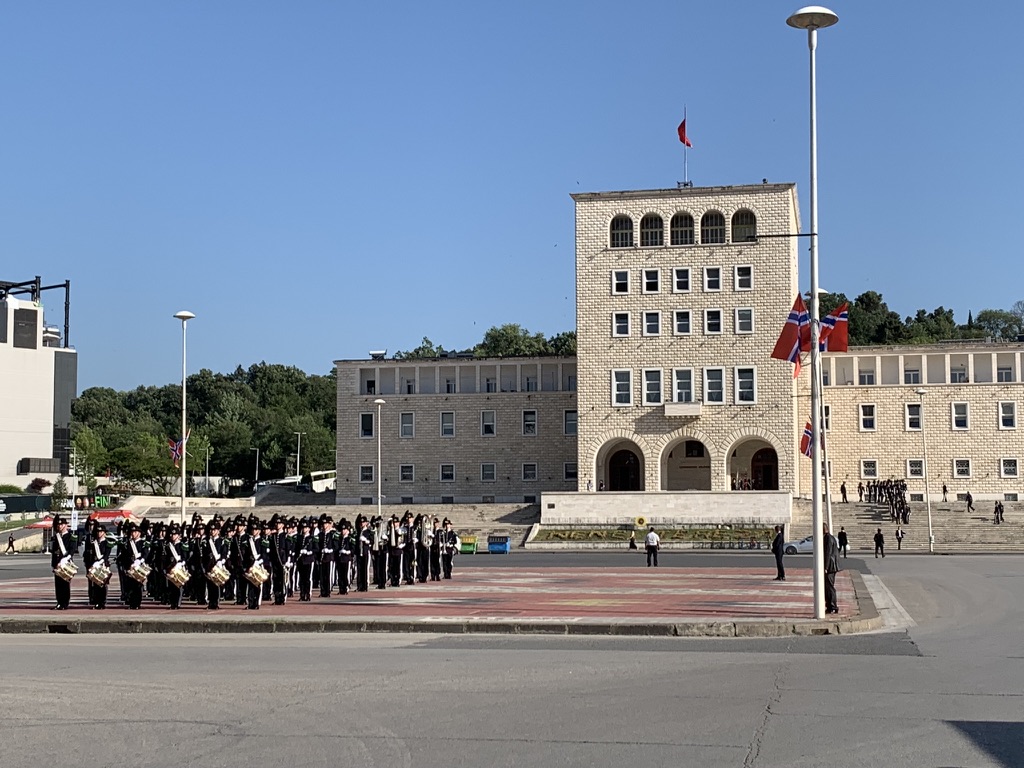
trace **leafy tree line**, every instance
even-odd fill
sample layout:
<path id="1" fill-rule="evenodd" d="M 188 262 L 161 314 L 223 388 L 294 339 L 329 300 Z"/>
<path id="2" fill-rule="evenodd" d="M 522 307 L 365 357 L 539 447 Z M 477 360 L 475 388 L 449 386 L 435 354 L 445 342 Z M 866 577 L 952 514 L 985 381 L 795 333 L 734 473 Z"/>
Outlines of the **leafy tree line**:
<path id="1" fill-rule="evenodd" d="M 516 323 L 493 327 L 486 332 L 481 342 L 468 349 L 462 350 L 435 345 L 429 338 L 423 337 L 421 344 L 413 350 L 396 352 L 393 359 L 406 360 L 441 358 L 453 354 L 477 357 L 550 356 L 570 356 L 576 354 L 576 331 L 563 332 L 546 338 L 543 333 L 532 333 Z"/>
<path id="2" fill-rule="evenodd" d="M 333 468 L 336 420 L 336 378 L 333 371 L 327 376 L 308 375 L 297 368 L 260 362 L 246 370 L 239 366 L 232 374 L 221 374 L 205 369 L 187 378 L 188 422 L 192 432 L 187 444 L 187 466 L 189 477 L 205 476 L 208 455 L 210 475 L 244 479 L 249 489 L 256 475 L 256 449 L 259 449 L 260 478 L 278 477 L 295 473 L 296 432 L 302 432 L 301 459 L 303 472 Z M 86 389 L 73 404 L 73 439 L 76 473 L 88 486 L 94 476 L 109 474 L 123 487 L 164 495 L 180 470 L 174 467 L 167 440 L 181 438 L 181 384 L 122 391 L 99 387 Z"/>

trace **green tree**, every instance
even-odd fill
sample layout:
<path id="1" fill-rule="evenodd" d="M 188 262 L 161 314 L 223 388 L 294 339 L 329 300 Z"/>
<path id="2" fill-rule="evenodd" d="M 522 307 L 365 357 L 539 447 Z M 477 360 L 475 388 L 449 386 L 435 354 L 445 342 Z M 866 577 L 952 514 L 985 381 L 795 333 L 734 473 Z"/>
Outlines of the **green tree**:
<path id="1" fill-rule="evenodd" d="M 529 331 L 517 324 L 505 324 L 505 325 L 493 327 L 485 333 L 482 341 L 474 347 L 473 352 L 476 357 L 513 357 L 522 356 L 526 357 L 550 355 L 548 343 L 542 333 L 531 334 Z"/>
<path id="2" fill-rule="evenodd" d="M 577 354 L 577 339 L 575 331 L 568 331 L 554 335 L 547 340 L 547 344 L 550 354 L 560 356 L 573 356 Z"/>
<path id="3" fill-rule="evenodd" d="M 68 486 L 63 476 L 59 476 L 52 487 L 50 502 L 50 511 L 57 512 L 63 511 L 66 507 L 66 503 L 70 497 Z"/>
<path id="4" fill-rule="evenodd" d="M 1024 328 L 1021 318 L 1012 311 L 995 309 L 983 309 L 978 314 L 974 321 L 975 326 L 983 331 L 984 335 L 990 336 L 995 339 L 1006 340 L 1015 340 Z"/>
<path id="5" fill-rule="evenodd" d="M 87 425 L 75 423 L 72 441 L 74 462 L 74 472 L 82 486 L 89 494 L 94 493 L 96 488 L 96 475 L 100 474 L 105 468 L 107 463 L 107 451 L 99 435 Z"/>
<path id="6" fill-rule="evenodd" d="M 412 350 L 396 352 L 393 357 L 398 360 L 405 359 L 413 360 L 416 359 L 430 359 L 444 357 L 447 353 L 443 346 L 435 345 L 428 337 L 424 336 L 420 345 Z"/>

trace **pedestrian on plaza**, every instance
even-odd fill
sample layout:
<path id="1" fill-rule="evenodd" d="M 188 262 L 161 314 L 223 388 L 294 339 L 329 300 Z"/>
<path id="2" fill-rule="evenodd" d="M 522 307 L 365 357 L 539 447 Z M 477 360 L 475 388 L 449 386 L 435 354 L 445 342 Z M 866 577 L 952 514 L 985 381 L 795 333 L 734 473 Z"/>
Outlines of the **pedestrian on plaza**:
<path id="1" fill-rule="evenodd" d="M 783 561 L 785 544 L 784 542 L 783 527 L 780 525 L 775 525 L 775 536 L 773 540 L 771 549 L 776 561 L 777 571 L 776 581 L 785 581 L 785 570 Z"/>
<path id="2" fill-rule="evenodd" d="M 844 558 L 847 558 L 848 546 L 848 536 L 843 526 L 838 534 L 838 546 L 842 553 Z"/>
<path id="3" fill-rule="evenodd" d="M 1000 506 L 1000 502 L 996 500 L 994 510 L 994 524 L 1001 524 Z"/>
<path id="4" fill-rule="evenodd" d="M 847 490 L 845 482 L 842 482 L 840 488 L 842 503 L 848 503 Z"/>
<path id="5" fill-rule="evenodd" d="M 631 531 L 629 539 L 628 548 L 631 550 L 637 550 L 638 548 L 635 538 L 635 533 Z"/>
<path id="6" fill-rule="evenodd" d="M 6 554 L 12 553 L 17 554 L 15 547 L 15 539 L 13 533 L 10 533 L 8 540 L 8 544 L 5 553 Z"/>
<path id="7" fill-rule="evenodd" d="M 998 503 L 998 509 L 999 519 L 1000 523 L 1005 522 L 1004 517 L 1004 505 L 1001 500 Z"/>
<path id="8" fill-rule="evenodd" d="M 601 492 L 605 491 L 606 488 L 605 483 L 602 479 L 599 483 L 598 487 L 598 491 Z"/>
<path id="9" fill-rule="evenodd" d="M 970 491 L 968 491 L 965 496 L 965 499 L 967 508 L 967 512 L 974 512 L 975 510 L 973 503 L 973 497 Z"/>
<path id="10" fill-rule="evenodd" d="M 897 543 L 897 547 L 898 551 L 901 550 L 901 543 L 905 536 L 903 529 L 899 526 L 897 526 L 895 533 Z"/>
<path id="11" fill-rule="evenodd" d="M 645 547 L 647 558 L 647 566 L 651 567 L 653 562 L 653 567 L 658 567 L 658 551 L 660 547 L 660 538 L 656 532 L 654 526 L 650 526 L 649 530 L 645 540 Z"/>
<path id="12" fill-rule="evenodd" d="M 840 570 L 838 560 L 838 544 L 836 538 L 829 534 L 829 527 L 826 522 L 823 526 L 824 539 L 822 548 L 825 577 L 825 590 L 826 612 L 835 614 L 839 613 L 835 583 L 835 575 Z"/>
<path id="13" fill-rule="evenodd" d="M 947 497 L 948 489 L 945 483 L 942 486 L 942 500 L 943 502 L 947 502 Z"/>
<path id="14" fill-rule="evenodd" d="M 884 550 L 884 537 L 882 533 L 882 529 L 878 527 L 876 534 L 874 535 L 875 555 L 876 560 L 879 556 L 880 553 L 883 558 L 885 557 Z"/>
<path id="15" fill-rule="evenodd" d="M 858 492 L 858 501 L 863 503 L 864 491 L 864 486 L 863 482 L 859 482 L 857 490 Z"/>

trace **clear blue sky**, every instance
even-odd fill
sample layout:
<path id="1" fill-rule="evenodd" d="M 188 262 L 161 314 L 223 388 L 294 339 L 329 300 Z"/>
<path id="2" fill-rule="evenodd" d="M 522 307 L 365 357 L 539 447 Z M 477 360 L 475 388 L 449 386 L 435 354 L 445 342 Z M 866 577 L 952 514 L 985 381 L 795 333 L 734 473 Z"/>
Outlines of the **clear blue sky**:
<path id="1" fill-rule="evenodd" d="M 0 280 L 72 281 L 72 342 L 80 352 L 80 387 L 162 385 L 180 378 L 180 326 L 173 312 L 189 308 L 189 368 L 225 372 L 263 360 L 326 374 L 335 358 L 364 358 L 369 349 L 411 349 L 425 335 L 449 348 L 471 346 L 489 327 L 512 321 L 547 335 L 574 328 L 573 192 L 672 187 L 684 177 L 676 125 L 688 107 L 690 177 L 697 186 L 789 181 L 799 184 L 803 221 L 808 221 L 807 35 L 784 24 L 798 2 L 652 0 L 639 6 L 599 0 L 484 2 L 250 2 L 6 2 L 0 32 Z M 969 309 L 1008 308 L 1023 295 L 1018 224 L 1023 213 L 1021 3 L 996 0 L 983 15 L 960 2 L 834 2 L 840 25 L 821 32 L 818 50 L 821 285 L 853 296 L 874 288 L 902 315 L 945 305 L 965 321 Z M 49 322 L 61 322 L 61 297 L 48 297 Z"/>

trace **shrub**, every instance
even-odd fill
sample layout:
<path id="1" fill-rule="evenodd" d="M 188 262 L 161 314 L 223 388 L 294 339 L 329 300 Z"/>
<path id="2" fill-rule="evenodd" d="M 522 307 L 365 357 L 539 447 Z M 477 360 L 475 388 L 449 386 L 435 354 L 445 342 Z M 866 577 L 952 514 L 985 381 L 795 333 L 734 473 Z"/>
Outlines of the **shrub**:
<path id="1" fill-rule="evenodd" d="M 51 482 L 43 478 L 34 478 L 26 488 L 27 492 L 39 494 L 42 493 L 44 489 L 50 486 Z"/>

